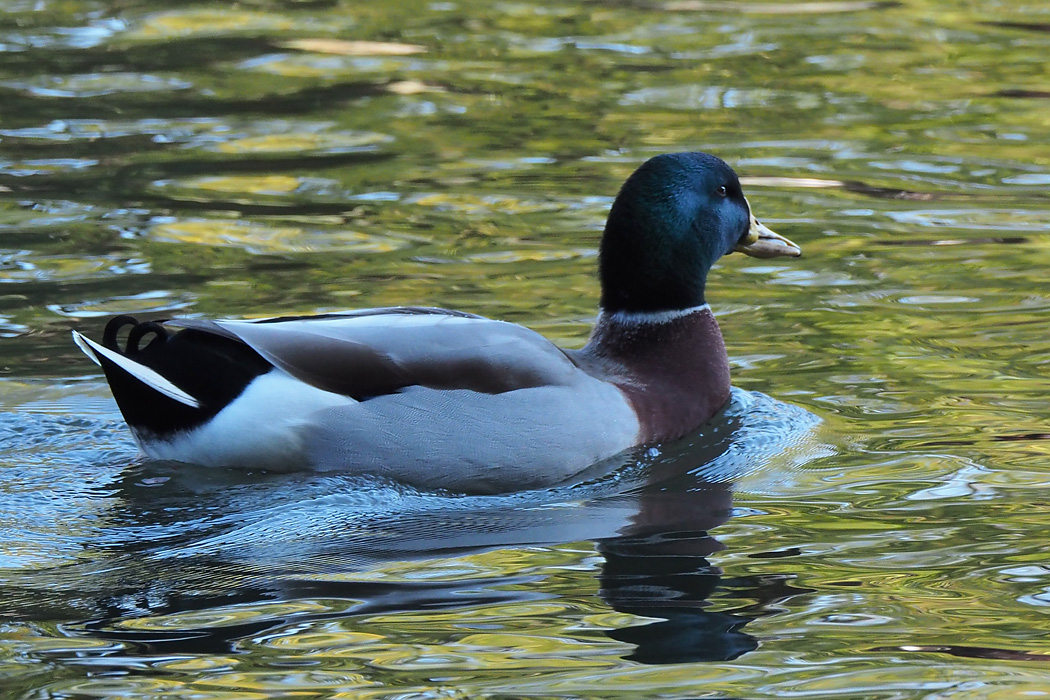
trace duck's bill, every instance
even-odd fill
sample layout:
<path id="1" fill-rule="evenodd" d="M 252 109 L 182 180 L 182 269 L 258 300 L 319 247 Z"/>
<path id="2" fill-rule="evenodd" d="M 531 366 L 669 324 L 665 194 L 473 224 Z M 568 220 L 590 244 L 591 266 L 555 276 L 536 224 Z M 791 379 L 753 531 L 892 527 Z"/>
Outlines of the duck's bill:
<path id="1" fill-rule="evenodd" d="M 778 234 L 759 222 L 752 215 L 751 224 L 748 233 L 734 249 L 749 256 L 759 258 L 769 258 L 785 256 L 790 257 L 799 257 L 802 253 L 801 249 L 797 244 Z"/>

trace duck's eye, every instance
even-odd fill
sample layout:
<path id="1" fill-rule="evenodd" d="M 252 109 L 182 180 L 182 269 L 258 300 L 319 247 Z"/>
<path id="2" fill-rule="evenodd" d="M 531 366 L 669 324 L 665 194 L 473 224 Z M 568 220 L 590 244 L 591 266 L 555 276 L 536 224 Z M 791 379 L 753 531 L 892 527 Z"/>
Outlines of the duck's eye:
<path id="1" fill-rule="evenodd" d="M 726 186 L 722 185 L 723 186 L 719 186 L 716 190 L 716 194 L 721 197 L 726 197 L 727 195 L 727 190 Z"/>

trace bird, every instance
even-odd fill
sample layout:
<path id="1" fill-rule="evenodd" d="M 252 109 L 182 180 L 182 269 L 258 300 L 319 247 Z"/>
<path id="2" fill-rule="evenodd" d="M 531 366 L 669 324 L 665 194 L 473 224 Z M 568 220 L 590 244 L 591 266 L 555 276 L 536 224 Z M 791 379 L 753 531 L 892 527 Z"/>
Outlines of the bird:
<path id="1" fill-rule="evenodd" d="M 645 161 L 625 181 L 611 205 L 598 250 L 599 310 L 587 343 L 581 349 L 564 349 L 524 326 L 454 310 L 417 306 L 363 309 L 313 315 L 241 320 L 214 320 L 191 317 L 143 321 L 124 315 L 109 320 L 99 343 L 74 330 L 74 343 L 104 371 L 117 405 L 144 455 L 151 459 L 248 470 L 341 472 L 387 478 L 417 488 L 469 493 L 503 493 L 559 485 L 642 446 L 680 439 L 713 418 L 731 398 L 729 362 L 721 331 L 704 294 L 708 272 L 718 259 L 735 251 L 760 258 L 801 256 L 801 247 L 756 221 L 734 170 L 722 159 L 700 151 L 660 154 Z"/>

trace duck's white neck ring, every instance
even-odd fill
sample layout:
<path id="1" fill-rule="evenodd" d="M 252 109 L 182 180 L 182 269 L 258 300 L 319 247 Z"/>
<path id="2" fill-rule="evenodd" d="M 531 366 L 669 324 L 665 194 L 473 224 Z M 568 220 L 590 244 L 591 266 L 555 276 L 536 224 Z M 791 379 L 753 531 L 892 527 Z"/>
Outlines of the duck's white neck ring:
<path id="1" fill-rule="evenodd" d="M 706 303 L 701 305 L 682 309 L 647 312 L 619 311 L 609 313 L 604 310 L 600 310 L 599 321 L 607 321 L 620 324 L 629 325 L 662 324 L 668 323 L 687 316 L 705 311 L 711 312 L 711 307 Z"/>

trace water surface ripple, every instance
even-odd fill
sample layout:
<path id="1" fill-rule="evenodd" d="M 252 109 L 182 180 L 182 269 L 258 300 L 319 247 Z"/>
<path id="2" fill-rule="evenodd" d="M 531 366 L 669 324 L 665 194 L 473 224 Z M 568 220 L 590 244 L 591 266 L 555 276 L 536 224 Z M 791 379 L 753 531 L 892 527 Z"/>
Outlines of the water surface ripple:
<path id="1" fill-rule="evenodd" d="M 1036 1 L 580 2 L 195 2 L 12 0 L 0 10 L 0 698 L 20 699 L 125 697 L 586 698 L 1015 698 L 1050 694 L 1045 638 L 1050 589 L 1048 339 L 1050 239 L 1049 10 Z M 581 346 L 596 311 L 595 253 L 605 215 L 620 182 L 648 155 L 687 148 L 714 151 L 736 167 L 759 219 L 803 244 L 802 260 L 721 260 L 708 288 L 727 342 L 737 388 L 728 414 L 681 444 L 638 453 L 612 474 L 560 489 L 484 498 L 422 492 L 363 477 L 243 474 L 140 461 L 99 376 L 68 340 L 73 327 L 96 333 L 108 314 L 259 316 L 402 304 L 446 306 L 526 324 L 562 344 Z"/>

